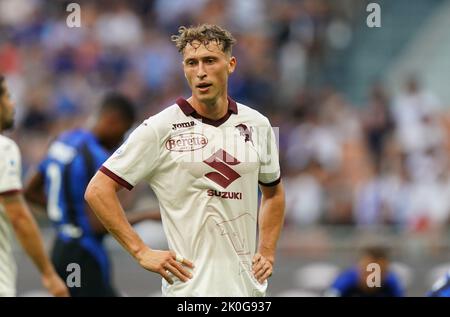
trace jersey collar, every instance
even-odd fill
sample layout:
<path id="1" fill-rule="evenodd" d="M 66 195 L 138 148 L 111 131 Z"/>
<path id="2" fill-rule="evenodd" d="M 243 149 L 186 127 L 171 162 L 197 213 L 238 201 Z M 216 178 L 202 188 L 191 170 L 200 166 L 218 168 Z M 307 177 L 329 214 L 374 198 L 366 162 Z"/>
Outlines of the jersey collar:
<path id="1" fill-rule="evenodd" d="M 204 117 L 197 113 L 195 109 L 192 107 L 188 101 L 181 97 L 176 100 L 177 104 L 186 116 L 191 116 L 202 121 L 203 123 L 211 125 L 217 127 L 227 121 L 231 114 L 238 114 L 237 104 L 234 100 L 227 96 L 228 102 L 228 111 L 226 115 L 220 119 L 216 120 L 212 120 Z"/>

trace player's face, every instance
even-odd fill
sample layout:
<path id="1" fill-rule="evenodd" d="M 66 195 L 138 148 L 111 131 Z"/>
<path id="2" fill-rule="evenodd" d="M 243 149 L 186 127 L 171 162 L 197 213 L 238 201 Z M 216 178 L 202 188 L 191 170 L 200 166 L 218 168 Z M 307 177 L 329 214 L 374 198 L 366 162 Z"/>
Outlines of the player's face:
<path id="1" fill-rule="evenodd" d="M 6 130 L 12 128 L 14 124 L 14 105 L 12 101 L 11 100 L 10 94 L 6 86 L 6 84 L 3 80 L 2 86 L 2 90 L 5 92 L 0 96 L 0 126 L 2 130 Z"/>
<path id="2" fill-rule="evenodd" d="M 223 52 L 221 46 L 215 42 L 211 42 L 207 46 L 195 40 L 192 44 L 188 44 L 184 50 L 183 59 L 183 65 L 185 76 L 192 91 L 193 98 L 205 103 L 215 103 L 219 97 L 224 97 L 227 93 L 227 83 L 229 75 L 234 71 L 236 64 L 236 59 Z"/>

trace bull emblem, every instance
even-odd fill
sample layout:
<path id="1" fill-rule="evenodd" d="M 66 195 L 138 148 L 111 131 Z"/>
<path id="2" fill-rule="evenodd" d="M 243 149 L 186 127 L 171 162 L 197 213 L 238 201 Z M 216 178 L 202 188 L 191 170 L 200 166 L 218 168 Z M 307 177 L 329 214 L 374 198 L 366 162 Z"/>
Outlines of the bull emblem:
<path id="1" fill-rule="evenodd" d="M 242 135 L 245 139 L 245 142 L 247 142 L 249 141 L 254 145 L 252 138 L 252 131 L 253 131 L 252 127 L 248 128 L 245 124 L 240 124 L 235 127 L 239 130 L 241 137 Z"/>

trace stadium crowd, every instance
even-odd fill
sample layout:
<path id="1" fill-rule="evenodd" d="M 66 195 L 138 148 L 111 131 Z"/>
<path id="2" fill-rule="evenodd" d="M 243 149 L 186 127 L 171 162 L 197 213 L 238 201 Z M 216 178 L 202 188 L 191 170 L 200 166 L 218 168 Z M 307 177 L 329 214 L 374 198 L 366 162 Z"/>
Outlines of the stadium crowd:
<path id="1" fill-rule="evenodd" d="M 67 28 L 66 0 L 56 6 L 49 1 L 0 0 L 0 72 L 6 75 L 18 107 L 18 127 L 13 134 L 23 152 L 25 173 L 43 157 L 49 143 L 60 131 L 81 124 L 92 112 L 92 108 L 107 91 L 116 90 L 128 95 L 139 107 L 139 121 L 172 104 L 176 98 L 188 93 L 178 61 L 178 53 L 169 38 L 180 25 L 193 25 L 211 21 L 228 27 L 237 36 L 238 44 L 234 53 L 238 57 L 239 71 L 231 77 L 230 95 L 236 100 L 250 105 L 271 117 L 272 125 L 279 127 L 279 135 L 282 171 L 287 193 L 287 227 L 298 228 L 315 224 L 347 224 L 364 227 L 387 225 L 403 230 L 420 231 L 445 227 L 448 222 L 450 207 L 449 143 L 450 125 L 444 101 L 440 100 L 413 78 L 405 78 L 405 88 L 401 94 L 393 94 L 380 82 L 368 88 L 365 104 L 351 104 L 347 97 L 328 84 L 323 65 L 330 51 L 339 47 L 336 43 L 336 23 L 343 20 L 350 29 L 356 10 L 349 10 L 345 0 L 338 5 L 322 0 L 289 1 L 229 0 L 78 1 L 82 9 L 82 28 Z"/>

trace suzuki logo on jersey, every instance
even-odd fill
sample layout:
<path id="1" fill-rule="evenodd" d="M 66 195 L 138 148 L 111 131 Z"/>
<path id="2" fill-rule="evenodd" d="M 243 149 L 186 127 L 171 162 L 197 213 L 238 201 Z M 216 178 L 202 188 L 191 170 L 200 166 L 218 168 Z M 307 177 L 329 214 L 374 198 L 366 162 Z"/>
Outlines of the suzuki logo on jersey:
<path id="1" fill-rule="evenodd" d="M 210 189 L 210 190 L 207 191 L 207 195 L 211 197 L 215 196 L 223 199 L 242 200 L 242 193 L 240 192 L 222 192 Z"/>
<path id="2" fill-rule="evenodd" d="M 235 171 L 230 167 L 242 163 L 234 157 L 229 154 L 221 149 L 216 152 L 209 158 L 204 161 L 203 162 L 211 167 L 218 172 L 211 172 L 204 175 L 211 180 L 220 185 L 221 187 L 226 188 L 233 182 L 241 176 Z"/>
<path id="3" fill-rule="evenodd" d="M 195 122 L 193 121 L 189 121 L 191 122 L 186 122 L 174 124 L 172 124 L 172 130 L 176 130 L 182 128 L 187 128 L 195 126 Z"/>
<path id="4" fill-rule="evenodd" d="M 250 141 L 253 145 L 252 135 L 253 129 L 252 127 L 248 128 L 245 124 L 240 124 L 235 127 L 239 130 L 241 137 L 242 135 L 245 139 L 245 143 L 246 142 Z"/>

